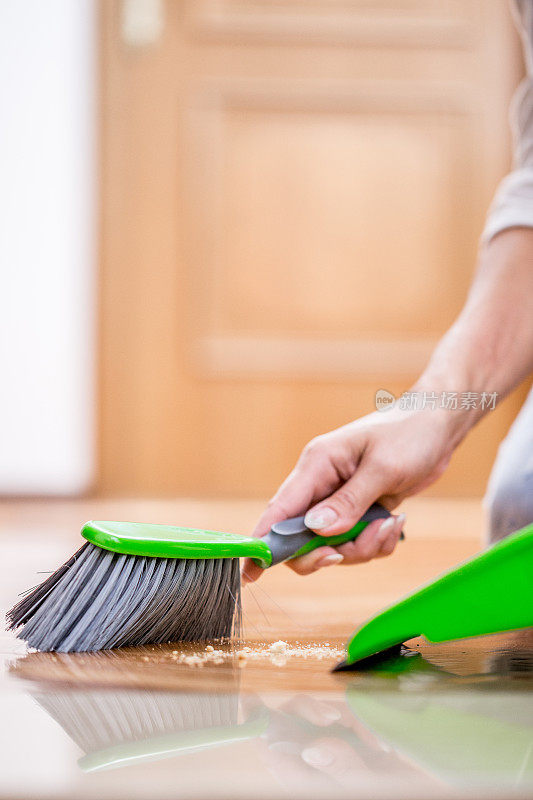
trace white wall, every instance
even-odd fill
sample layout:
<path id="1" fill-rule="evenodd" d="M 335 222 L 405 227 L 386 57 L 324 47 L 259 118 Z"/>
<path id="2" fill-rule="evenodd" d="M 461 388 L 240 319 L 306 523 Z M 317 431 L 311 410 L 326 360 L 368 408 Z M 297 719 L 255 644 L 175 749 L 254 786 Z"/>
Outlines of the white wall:
<path id="1" fill-rule="evenodd" d="M 80 492 L 90 484 L 93 468 L 93 417 L 94 395 L 93 358 L 95 240 L 94 209 L 95 165 L 95 20 L 93 0 L 0 0 L 0 494 L 66 494 Z"/>

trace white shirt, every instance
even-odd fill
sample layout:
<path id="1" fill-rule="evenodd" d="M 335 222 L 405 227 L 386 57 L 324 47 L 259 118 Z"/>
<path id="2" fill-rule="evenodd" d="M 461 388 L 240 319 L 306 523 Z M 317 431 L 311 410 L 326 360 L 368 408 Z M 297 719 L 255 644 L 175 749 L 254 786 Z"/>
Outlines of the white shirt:
<path id="1" fill-rule="evenodd" d="M 520 226 L 533 228 L 533 0 L 517 0 L 515 6 L 518 12 L 521 36 L 523 41 L 527 74 L 515 93 L 511 106 L 511 122 L 514 144 L 513 170 L 500 184 L 488 214 L 482 240 L 486 242 L 498 233 L 508 228 Z"/>

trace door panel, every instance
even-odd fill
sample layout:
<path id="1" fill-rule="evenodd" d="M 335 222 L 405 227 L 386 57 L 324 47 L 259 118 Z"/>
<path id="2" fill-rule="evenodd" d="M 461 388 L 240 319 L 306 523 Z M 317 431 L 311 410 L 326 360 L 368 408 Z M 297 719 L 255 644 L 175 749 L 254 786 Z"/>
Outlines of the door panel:
<path id="1" fill-rule="evenodd" d="M 399 395 L 418 376 L 434 344 L 462 306 L 474 265 L 477 241 L 491 194 L 508 163 L 507 104 L 517 77 L 517 45 L 505 5 L 497 2 L 396 3 L 329 0 L 247 0 L 187 0 L 164 3 L 162 32 L 145 46 L 123 39 L 128 2 L 102 2 L 102 103 L 101 490 L 106 492 L 201 493 L 249 496 L 270 494 L 290 468 L 307 439 L 373 409 L 374 391 L 383 387 Z M 481 493 L 497 446 L 521 402 L 520 391 L 480 425 L 433 492 L 460 494 Z"/>

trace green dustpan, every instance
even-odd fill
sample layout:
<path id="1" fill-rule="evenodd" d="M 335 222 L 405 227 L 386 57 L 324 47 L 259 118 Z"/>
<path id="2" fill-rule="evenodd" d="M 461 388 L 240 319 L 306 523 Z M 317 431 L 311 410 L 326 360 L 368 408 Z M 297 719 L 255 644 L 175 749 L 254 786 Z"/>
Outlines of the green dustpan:
<path id="1" fill-rule="evenodd" d="M 335 669 L 365 668 L 365 660 L 387 651 L 416 636 L 423 635 L 428 641 L 436 643 L 486 634 L 492 634 L 532 626 L 533 622 L 533 524 L 517 532 L 396 603 L 368 621 L 356 632 L 347 646 L 345 660 Z"/>

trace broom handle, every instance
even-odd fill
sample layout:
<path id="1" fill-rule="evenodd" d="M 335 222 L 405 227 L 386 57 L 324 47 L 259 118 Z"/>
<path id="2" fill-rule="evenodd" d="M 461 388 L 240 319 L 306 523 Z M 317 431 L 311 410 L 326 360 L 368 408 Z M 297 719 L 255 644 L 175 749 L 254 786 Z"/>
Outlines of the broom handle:
<path id="1" fill-rule="evenodd" d="M 374 503 L 351 529 L 345 533 L 329 536 L 322 536 L 315 533 L 305 525 L 304 516 L 295 517 L 275 523 L 269 532 L 262 539 L 272 552 L 272 566 L 302 555 L 324 545 L 333 546 L 343 544 L 356 538 L 367 526 L 371 522 L 377 519 L 385 519 L 392 516 L 385 507 L 378 503 Z M 402 531 L 400 539 L 406 538 Z"/>

